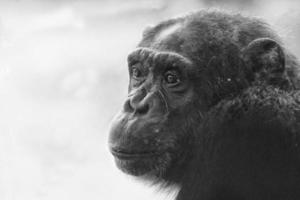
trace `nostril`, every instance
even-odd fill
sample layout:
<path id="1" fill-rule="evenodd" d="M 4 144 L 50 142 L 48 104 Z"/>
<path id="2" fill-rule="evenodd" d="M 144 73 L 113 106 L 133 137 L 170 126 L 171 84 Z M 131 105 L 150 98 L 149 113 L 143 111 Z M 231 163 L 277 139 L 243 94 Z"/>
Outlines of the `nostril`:
<path id="1" fill-rule="evenodd" d="M 137 104 L 133 104 L 130 100 L 126 100 L 123 107 L 124 112 L 130 113 L 134 113 L 133 112 L 137 114 L 142 115 L 146 114 L 149 110 L 149 104 L 145 104 L 141 103 Z"/>
<path id="2" fill-rule="evenodd" d="M 148 113 L 149 109 L 149 104 L 143 104 L 145 105 L 138 106 L 135 111 L 137 114 L 143 115 Z"/>
<path id="3" fill-rule="evenodd" d="M 134 110 L 135 109 L 131 106 L 130 101 L 131 100 L 126 100 L 126 102 L 124 104 L 124 108 L 123 108 L 125 112 L 133 112 Z"/>

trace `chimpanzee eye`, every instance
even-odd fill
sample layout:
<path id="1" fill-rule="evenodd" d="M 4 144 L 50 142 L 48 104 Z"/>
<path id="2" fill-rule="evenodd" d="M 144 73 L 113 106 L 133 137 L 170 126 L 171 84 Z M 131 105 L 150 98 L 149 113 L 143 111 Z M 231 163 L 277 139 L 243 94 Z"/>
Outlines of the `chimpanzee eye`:
<path id="1" fill-rule="evenodd" d="M 165 75 L 165 80 L 167 84 L 172 85 L 177 85 L 180 81 L 180 80 L 177 74 L 174 72 L 169 71 L 169 73 L 168 71 Z"/>
<path id="2" fill-rule="evenodd" d="M 132 77 L 135 78 L 140 78 L 142 73 L 141 72 L 138 68 L 133 68 L 132 71 Z"/>

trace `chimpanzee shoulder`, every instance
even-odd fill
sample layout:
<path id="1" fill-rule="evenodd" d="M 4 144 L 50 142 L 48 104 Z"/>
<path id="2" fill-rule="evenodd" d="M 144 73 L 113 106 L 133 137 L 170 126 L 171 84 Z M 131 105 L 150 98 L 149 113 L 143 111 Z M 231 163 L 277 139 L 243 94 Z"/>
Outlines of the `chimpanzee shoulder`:
<path id="1" fill-rule="evenodd" d="M 216 126 L 217 122 L 222 122 L 222 124 L 236 123 L 234 127 L 239 126 L 244 127 L 246 132 L 247 128 L 246 123 L 254 127 L 260 123 L 264 123 L 261 127 L 267 127 L 271 129 L 280 125 L 287 130 L 282 132 L 289 131 L 299 135 L 300 125 L 300 91 L 285 91 L 272 86 L 254 86 L 244 91 L 240 94 L 231 99 L 229 98 L 223 100 L 217 105 L 211 109 L 207 116 L 208 121 L 213 119 L 212 123 Z M 265 124 L 269 122 L 269 125 Z"/>

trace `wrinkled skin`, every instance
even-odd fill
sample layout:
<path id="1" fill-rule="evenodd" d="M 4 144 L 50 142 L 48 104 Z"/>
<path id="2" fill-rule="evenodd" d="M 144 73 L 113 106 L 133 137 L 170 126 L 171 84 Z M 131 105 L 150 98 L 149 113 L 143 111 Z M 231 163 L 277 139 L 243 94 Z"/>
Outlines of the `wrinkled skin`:
<path id="1" fill-rule="evenodd" d="M 300 199 L 300 160 L 299 155 L 300 122 L 299 65 L 294 56 L 287 52 L 274 32 L 264 23 L 258 20 L 219 12 L 200 11 L 180 18 L 172 19 L 146 29 L 139 45 L 128 57 L 128 66 L 130 79 L 128 96 L 122 109 L 113 120 L 110 132 L 109 145 L 118 167 L 126 173 L 167 186 L 174 184 L 180 186 L 177 200 L 250 199 Z"/>
<path id="2" fill-rule="evenodd" d="M 166 171 L 175 160 L 179 160 L 184 151 L 184 146 L 191 144 L 190 138 L 186 137 L 185 129 L 189 128 L 188 121 L 180 114 L 187 111 L 187 105 L 193 103 L 194 93 L 190 77 L 193 77 L 191 63 L 180 55 L 173 53 L 158 53 L 149 49 L 141 48 L 129 55 L 129 72 L 131 76 L 129 91 L 129 96 L 124 105 L 123 110 L 115 119 L 110 140 L 113 154 L 124 159 L 117 159 L 117 164 L 121 169 L 130 174 L 137 175 L 152 174 L 157 177 L 161 177 L 165 175 Z M 177 80 L 172 80 L 175 69 L 183 71 L 180 76 L 182 84 L 178 85 Z M 150 62 L 155 62 L 156 66 L 151 66 Z M 168 78 L 175 83 L 167 83 Z M 193 106 L 189 106 L 192 113 L 193 111 Z M 172 134 L 177 131 L 179 134 Z"/>

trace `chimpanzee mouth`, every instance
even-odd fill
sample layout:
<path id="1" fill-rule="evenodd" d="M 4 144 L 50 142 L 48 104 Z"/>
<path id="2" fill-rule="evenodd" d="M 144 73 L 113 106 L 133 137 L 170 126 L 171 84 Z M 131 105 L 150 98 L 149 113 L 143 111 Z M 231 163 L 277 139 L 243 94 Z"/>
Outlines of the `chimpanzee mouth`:
<path id="1" fill-rule="evenodd" d="M 111 148 L 110 150 L 113 155 L 119 159 L 135 159 L 148 158 L 155 157 L 161 154 L 162 154 L 162 152 L 154 151 L 126 151 L 114 148 Z"/>

